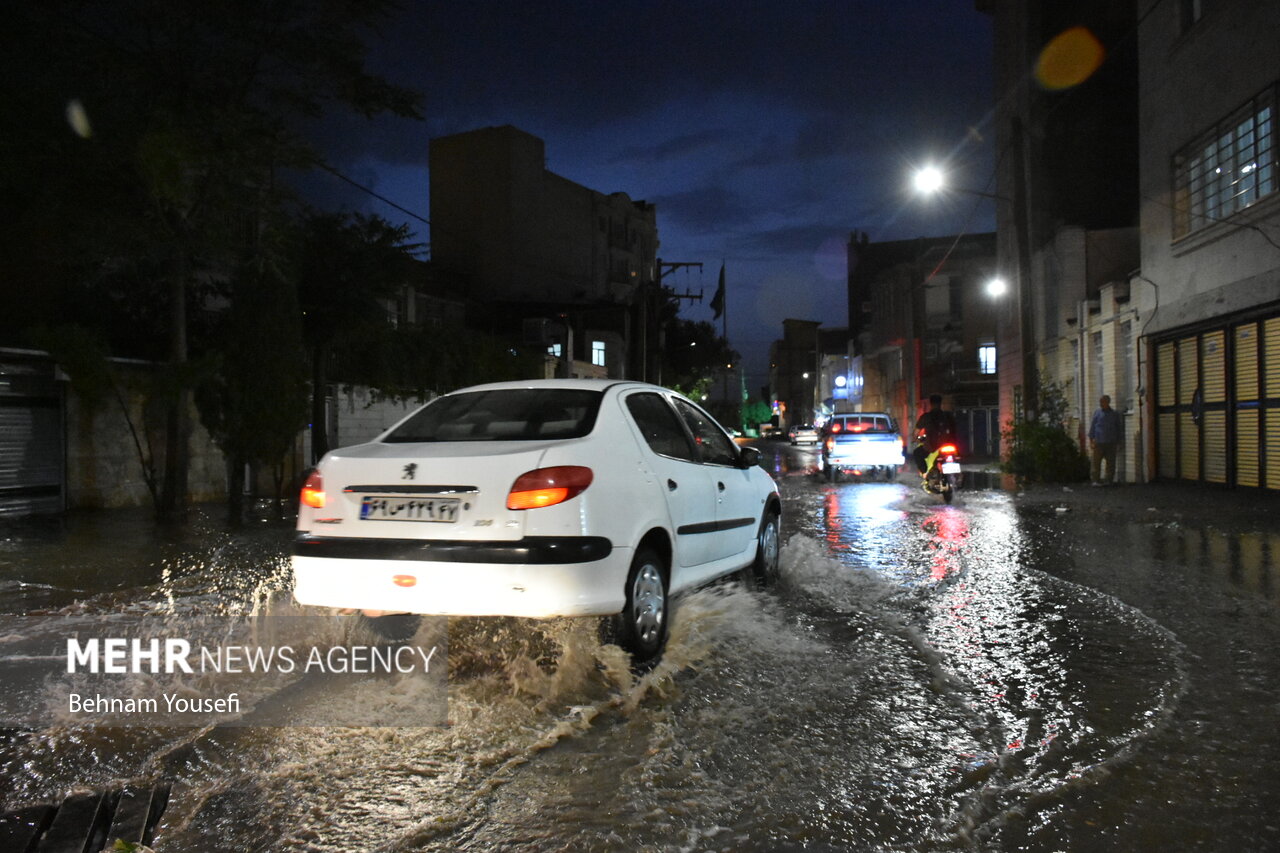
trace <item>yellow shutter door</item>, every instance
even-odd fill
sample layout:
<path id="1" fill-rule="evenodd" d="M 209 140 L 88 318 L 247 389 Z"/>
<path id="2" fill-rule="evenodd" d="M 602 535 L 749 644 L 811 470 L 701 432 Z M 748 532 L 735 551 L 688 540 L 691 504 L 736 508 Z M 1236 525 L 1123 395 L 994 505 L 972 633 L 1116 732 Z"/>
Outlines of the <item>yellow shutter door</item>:
<path id="1" fill-rule="evenodd" d="M 1258 334 L 1259 328 L 1257 323 L 1249 323 L 1235 327 L 1234 368 L 1236 411 L 1235 415 L 1236 473 L 1236 485 L 1255 487 L 1260 486 L 1259 443 L 1260 413 L 1259 409 Z"/>
<path id="2" fill-rule="evenodd" d="M 1179 473 L 1182 479 L 1200 480 L 1200 467 L 1200 431 L 1193 419 L 1191 411 L 1182 411 L 1179 417 L 1178 444 Z M 1183 406 L 1191 407 L 1198 385 L 1199 349 L 1198 337 L 1192 336 L 1178 341 L 1178 403 Z"/>

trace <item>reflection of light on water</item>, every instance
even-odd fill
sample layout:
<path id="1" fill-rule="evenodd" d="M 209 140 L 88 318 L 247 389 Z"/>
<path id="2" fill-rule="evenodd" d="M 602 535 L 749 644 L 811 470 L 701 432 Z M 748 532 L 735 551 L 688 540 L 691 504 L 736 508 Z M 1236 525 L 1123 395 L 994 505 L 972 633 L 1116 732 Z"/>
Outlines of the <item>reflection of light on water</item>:
<path id="1" fill-rule="evenodd" d="M 906 514 L 897 506 L 902 498 L 899 487 L 868 484 L 860 487 L 829 487 L 824 495 L 822 520 L 826 540 L 834 551 L 847 550 L 867 538 L 876 538 L 876 533 L 887 537 L 891 532 L 882 529 L 902 521 Z"/>
<path id="2" fill-rule="evenodd" d="M 965 542 L 969 535 L 969 522 L 967 514 L 952 507 L 940 507 L 925 520 L 922 527 L 931 537 L 928 544 L 934 551 L 930 579 L 934 581 L 940 581 L 960 571 Z"/>

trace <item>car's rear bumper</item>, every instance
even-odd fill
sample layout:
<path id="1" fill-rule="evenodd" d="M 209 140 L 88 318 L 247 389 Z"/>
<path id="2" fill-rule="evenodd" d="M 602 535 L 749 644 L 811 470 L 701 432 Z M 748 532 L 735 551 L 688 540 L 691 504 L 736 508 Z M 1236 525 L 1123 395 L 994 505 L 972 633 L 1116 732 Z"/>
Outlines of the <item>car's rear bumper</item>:
<path id="1" fill-rule="evenodd" d="M 626 576 L 631 560 L 631 548 L 615 548 L 608 540 L 595 537 L 530 537 L 512 542 L 472 542 L 320 537 L 300 534 L 294 548 L 295 600 L 305 605 L 449 615 L 495 615 L 537 617 L 604 615 L 622 611 Z"/>
<path id="2" fill-rule="evenodd" d="M 904 456 L 898 445 L 894 443 L 883 447 L 870 446 L 842 451 L 839 446 L 827 453 L 827 464 L 832 467 L 845 468 L 859 468 L 889 466 L 899 466 L 904 464 Z"/>

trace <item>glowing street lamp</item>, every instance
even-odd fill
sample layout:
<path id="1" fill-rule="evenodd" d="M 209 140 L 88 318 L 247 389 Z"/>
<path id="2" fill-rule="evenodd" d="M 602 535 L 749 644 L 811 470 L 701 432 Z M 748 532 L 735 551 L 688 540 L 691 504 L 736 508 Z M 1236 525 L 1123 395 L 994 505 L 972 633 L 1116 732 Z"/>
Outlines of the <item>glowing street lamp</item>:
<path id="1" fill-rule="evenodd" d="M 945 185 L 945 179 L 942 171 L 936 166 L 930 165 L 917 170 L 913 180 L 916 191 L 924 195 L 931 195 L 941 190 Z"/>
<path id="2" fill-rule="evenodd" d="M 995 277 L 988 281 L 986 288 L 987 294 L 993 298 L 999 298 L 1005 295 L 1008 291 L 1008 285 L 1004 278 L 999 277 Z"/>
<path id="3" fill-rule="evenodd" d="M 925 196 L 932 196 L 944 191 L 949 192 L 957 192 L 992 199 L 1004 201 L 1011 201 L 1007 197 L 991 193 L 958 187 L 952 187 L 947 182 L 945 173 L 938 166 L 928 165 L 918 169 L 913 176 L 913 185 L 918 193 Z"/>

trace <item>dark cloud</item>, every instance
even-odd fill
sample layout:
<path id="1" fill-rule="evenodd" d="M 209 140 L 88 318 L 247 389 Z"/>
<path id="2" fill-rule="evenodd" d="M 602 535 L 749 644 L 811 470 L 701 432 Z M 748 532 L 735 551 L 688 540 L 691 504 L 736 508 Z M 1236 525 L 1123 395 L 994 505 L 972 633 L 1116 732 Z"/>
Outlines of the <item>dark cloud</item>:
<path id="1" fill-rule="evenodd" d="M 626 162 L 631 161 L 652 162 L 690 155 L 717 146 L 733 142 L 730 132 L 723 129 L 710 129 L 691 133 L 682 134 L 651 145 L 623 148 L 617 155 L 614 162 Z"/>
<path id="2" fill-rule="evenodd" d="M 333 118 L 323 125 L 327 156 L 398 203 L 423 214 L 427 147 L 431 138 L 491 125 L 512 124 L 546 140 L 548 169 L 604 193 L 618 191 L 656 203 L 663 256 L 708 263 L 731 258 L 735 283 L 729 302 L 745 300 L 755 309 L 731 311 L 730 337 L 755 342 L 778 336 L 769 299 L 754 300 L 754 288 L 831 291 L 841 243 L 854 228 L 883 240 L 989 228 L 989 210 L 974 218 L 972 206 L 924 207 L 902 191 L 909 170 L 927 155 L 942 158 L 964 173 L 963 182 L 981 188 L 992 171 L 991 141 L 981 136 L 992 105 L 991 22 L 971 0 L 809 0 L 801 3 L 749 0 L 429 0 L 407 3 L 375 41 L 369 58 L 374 71 L 423 93 L 424 120 Z M 350 188 L 329 187 L 329 195 L 351 204 Z M 690 305 L 692 319 L 710 318 L 706 305 Z M 398 214 L 366 199 L 366 206 L 394 220 Z"/>
<path id="3" fill-rule="evenodd" d="M 656 205 L 661 225 L 670 224 L 695 230 L 705 230 L 713 227 L 731 230 L 749 223 L 751 216 L 747 213 L 749 206 L 743 198 L 725 187 L 708 187 L 654 197 L 650 200 Z"/>

